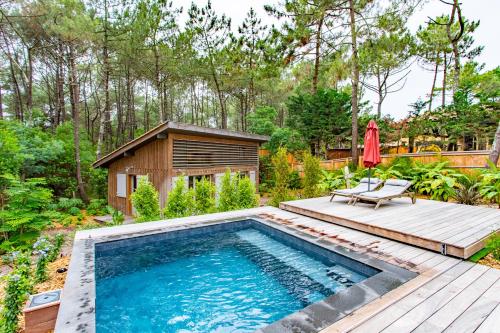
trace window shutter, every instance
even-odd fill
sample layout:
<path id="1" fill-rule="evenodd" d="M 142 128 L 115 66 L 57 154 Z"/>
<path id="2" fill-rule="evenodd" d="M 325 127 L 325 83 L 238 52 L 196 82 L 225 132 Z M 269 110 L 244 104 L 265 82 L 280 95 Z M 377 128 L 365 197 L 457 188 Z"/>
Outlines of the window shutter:
<path id="1" fill-rule="evenodd" d="M 216 201 L 218 201 L 220 189 L 221 188 L 222 178 L 224 175 L 224 173 L 219 173 L 214 175 L 215 179 L 216 195 Z"/>
<path id="2" fill-rule="evenodd" d="M 116 195 L 117 197 L 126 198 L 126 192 L 127 194 L 126 185 L 126 174 L 117 174 L 117 191 Z"/>

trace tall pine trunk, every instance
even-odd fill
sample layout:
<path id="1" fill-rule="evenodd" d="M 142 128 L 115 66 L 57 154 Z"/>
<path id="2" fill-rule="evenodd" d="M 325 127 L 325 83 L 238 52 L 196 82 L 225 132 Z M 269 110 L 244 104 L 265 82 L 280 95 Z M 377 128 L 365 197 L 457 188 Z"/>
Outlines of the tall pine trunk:
<path id="1" fill-rule="evenodd" d="M 352 68 L 352 94 L 351 98 L 352 110 L 352 146 L 351 148 L 352 160 L 355 165 L 358 165 L 359 161 L 358 146 L 358 101 L 359 79 L 359 65 L 358 61 L 357 38 L 355 15 L 354 0 L 349 0 L 350 25 L 352 54 L 351 58 Z"/>
<path id="2" fill-rule="evenodd" d="M 76 177 L 77 185 L 80 196 L 82 200 L 86 203 L 88 202 L 88 197 L 85 191 L 84 185 L 81 172 L 80 146 L 79 129 L 80 125 L 79 102 L 79 86 L 77 76 L 75 60 L 74 47 L 73 45 L 69 45 L 69 56 L 68 63 L 69 61 L 70 85 L 70 96 L 73 120 L 73 134 L 75 150 Z"/>
<path id="3" fill-rule="evenodd" d="M 444 55 L 443 60 L 444 65 L 443 72 L 442 91 L 442 107 L 444 108 L 446 104 L 446 99 L 447 81 L 447 67 L 448 67 L 446 51 L 442 54 Z"/>
<path id="4" fill-rule="evenodd" d="M 324 17 L 324 13 L 323 12 L 318 22 L 318 25 L 316 33 L 315 57 L 314 67 L 314 71 L 312 85 L 312 90 L 313 94 L 316 94 L 318 86 L 319 69 L 320 65 L 320 61 L 321 41 L 321 34 Z"/>
<path id="5" fill-rule="evenodd" d="M 108 4 L 107 0 L 105 0 L 104 5 L 104 12 L 105 16 L 104 21 L 104 35 L 102 57 L 103 55 L 103 85 L 105 98 L 104 105 L 104 110 L 102 111 L 99 123 L 99 128 L 96 152 L 97 159 L 101 158 L 106 135 L 109 132 L 108 127 L 110 127 L 111 118 L 110 113 L 111 112 L 109 88 L 110 69 L 109 58 L 109 52 L 108 17 Z"/>
<path id="6" fill-rule="evenodd" d="M 495 135 L 492 147 L 492 150 L 489 156 L 489 160 L 496 166 L 498 162 L 500 154 L 500 121 L 499 121 L 497 129 Z M 489 167 L 488 164 L 487 167 Z"/>
<path id="7" fill-rule="evenodd" d="M 434 96 L 434 92 L 436 83 L 439 66 L 439 51 L 437 54 L 434 71 L 434 75 L 432 83 L 431 91 L 430 95 L 429 100 L 428 112 L 432 110 L 432 104 Z"/>

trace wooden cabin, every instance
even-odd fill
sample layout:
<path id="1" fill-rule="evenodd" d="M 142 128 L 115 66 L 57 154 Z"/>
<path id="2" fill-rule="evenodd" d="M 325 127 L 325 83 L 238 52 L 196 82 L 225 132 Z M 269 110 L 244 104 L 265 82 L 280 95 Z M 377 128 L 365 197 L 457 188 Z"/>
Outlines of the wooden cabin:
<path id="1" fill-rule="evenodd" d="M 133 215 L 134 211 L 131 203 L 130 196 L 137 187 L 138 181 L 141 177 L 147 177 L 158 190 L 160 197 L 160 204 L 163 208 L 168 193 L 178 177 L 185 177 L 187 186 L 193 187 L 196 179 L 206 176 L 219 187 L 221 179 L 227 168 L 233 173 L 238 173 L 246 175 L 253 181 L 258 189 L 259 161 L 258 153 L 260 145 L 268 140 L 267 136 L 218 129 L 208 128 L 168 121 L 156 127 L 105 156 L 95 162 L 92 166 L 108 168 L 108 201 L 111 206 L 127 215 Z"/>

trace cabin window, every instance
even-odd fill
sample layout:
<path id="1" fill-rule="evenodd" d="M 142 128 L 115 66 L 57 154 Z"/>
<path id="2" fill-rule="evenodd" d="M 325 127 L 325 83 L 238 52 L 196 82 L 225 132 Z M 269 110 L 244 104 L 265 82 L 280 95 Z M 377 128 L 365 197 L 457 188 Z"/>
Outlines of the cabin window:
<path id="1" fill-rule="evenodd" d="M 213 182 L 213 175 L 197 175 L 193 176 L 189 176 L 188 183 L 188 187 L 191 188 L 195 188 L 195 185 L 197 181 L 201 181 L 204 177 L 205 178 L 210 181 Z"/>
<path id="2" fill-rule="evenodd" d="M 122 174 L 118 173 L 116 177 L 117 177 L 117 190 L 116 195 L 117 197 L 126 198 L 126 174 Z"/>

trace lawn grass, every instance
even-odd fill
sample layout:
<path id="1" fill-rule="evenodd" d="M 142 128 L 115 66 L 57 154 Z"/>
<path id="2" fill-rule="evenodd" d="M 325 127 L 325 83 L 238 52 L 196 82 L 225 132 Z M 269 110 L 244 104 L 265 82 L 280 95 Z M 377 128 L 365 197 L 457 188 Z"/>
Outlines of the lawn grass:
<path id="1" fill-rule="evenodd" d="M 468 260 L 472 262 L 476 263 L 490 253 L 490 249 L 484 248 L 483 248 L 470 257 Z"/>

